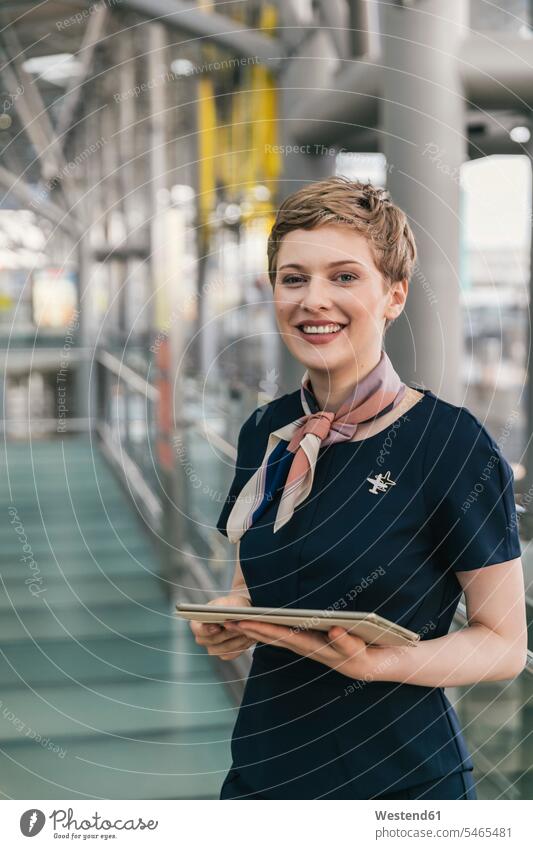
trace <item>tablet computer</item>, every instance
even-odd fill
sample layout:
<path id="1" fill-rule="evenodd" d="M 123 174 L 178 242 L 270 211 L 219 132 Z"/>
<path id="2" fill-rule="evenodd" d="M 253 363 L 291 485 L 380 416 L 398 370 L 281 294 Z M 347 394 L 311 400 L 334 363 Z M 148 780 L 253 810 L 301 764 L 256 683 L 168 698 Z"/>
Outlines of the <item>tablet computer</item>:
<path id="1" fill-rule="evenodd" d="M 415 645 L 420 639 L 420 635 L 373 612 L 347 611 L 336 611 L 313 609 L 257 607 L 251 606 L 218 606 L 203 604 L 181 603 L 176 605 L 176 610 L 179 616 L 188 620 L 221 624 L 225 621 L 244 619 L 283 625 L 300 630 L 313 630 L 327 631 L 334 625 L 345 628 L 355 635 L 360 636 L 367 644 L 384 645 Z"/>

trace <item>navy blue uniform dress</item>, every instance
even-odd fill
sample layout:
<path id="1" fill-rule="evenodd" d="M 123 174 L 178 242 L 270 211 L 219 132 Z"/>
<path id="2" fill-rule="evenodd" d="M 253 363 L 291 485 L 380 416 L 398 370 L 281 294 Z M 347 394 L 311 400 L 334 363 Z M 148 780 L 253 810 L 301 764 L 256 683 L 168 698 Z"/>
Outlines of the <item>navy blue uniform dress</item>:
<path id="1" fill-rule="evenodd" d="M 277 534 L 272 533 L 281 489 L 240 541 L 240 564 L 254 605 L 263 606 L 373 611 L 420 634 L 422 640 L 446 636 L 462 593 L 455 572 L 487 567 L 521 556 L 514 499 L 512 470 L 487 430 L 468 409 L 443 401 L 426 388 L 421 399 L 385 429 L 360 441 L 335 443 L 319 450 L 312 491 Z M 232 738 L 232 764 L 223 784 L 221 798 L 332 799 L 415 798 L 413 788 L 435 784 L 437 799 L 439 784 L 472 778 L 473 765 L 455 711 L 442 688 L 394 682 L 355 680 L 311 659 L 277 646 L 257 642 Z M 270 432 L 303 415 L 299 389 L 255 410 L 240 429 L 234 478 L 216 527 L 223 534 L 235 498 L 262 461 Z M 374 484 L 378 475 L 394 483 L 382 488 Z"/>

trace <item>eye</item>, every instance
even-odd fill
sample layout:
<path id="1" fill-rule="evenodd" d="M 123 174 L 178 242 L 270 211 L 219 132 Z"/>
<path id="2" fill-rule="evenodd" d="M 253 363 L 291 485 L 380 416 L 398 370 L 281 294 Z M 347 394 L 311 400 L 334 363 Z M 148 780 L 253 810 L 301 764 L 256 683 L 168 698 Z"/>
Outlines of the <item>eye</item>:
<path id="1" fill-rule="evenodd" d="M 360 278 L 359 277 L 350 272 L 341 272 L 337 277 L 336 279 L 341 278 L 350 278 L 348 279 L 341 280 L 341 282 L 352 282 L 352 280 L 356 280 Z"/>
<path id="2" fill-rule="evenodd" d="M 307 279 L 304 275 L 294 273 L 292 274 L 288 274 L 282 278 L 282 283 L 290 285 L 299 284 L 303 282 Z M 341 272 L 336 275 L 337 276 L 333 279 L 343 283 L 350 283 L 355 280 L 359 279 L 359 277 L 351 272 Z"/>
<path id="3" fill-rule="evenodd" d="M 302 277 L 301 275 L 294 274 L 290 274 L 283 277 L 282 282 L 284 283 L 288 283 L 301 282 L 303 278 Z"/>

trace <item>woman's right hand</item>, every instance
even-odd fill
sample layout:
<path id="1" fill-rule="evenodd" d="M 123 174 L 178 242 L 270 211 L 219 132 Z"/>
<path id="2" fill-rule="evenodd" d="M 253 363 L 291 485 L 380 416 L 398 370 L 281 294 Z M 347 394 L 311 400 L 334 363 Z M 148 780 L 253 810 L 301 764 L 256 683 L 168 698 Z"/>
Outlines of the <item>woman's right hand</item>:
<path id="1" fill-rule="evenodd" d="M 189 624 L 198 644 L 206 647 L 208 653 L 224 660 L 231 660 L 236 658 L 256 642 L 242 634 L 237 634 L 226 629 L 223 624 L 213 623 L 203 623 L 191 620 Z M 213 606 L 251 606 L 251 602 L 248 596 L 236 594 L 231 594 L 213 599 L 207 603 Z"/>

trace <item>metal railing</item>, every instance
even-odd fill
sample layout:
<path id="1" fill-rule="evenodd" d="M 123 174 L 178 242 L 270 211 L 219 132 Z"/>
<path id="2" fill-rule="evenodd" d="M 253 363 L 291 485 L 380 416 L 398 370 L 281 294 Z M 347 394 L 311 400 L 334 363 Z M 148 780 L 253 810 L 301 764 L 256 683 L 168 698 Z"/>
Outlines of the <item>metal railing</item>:
<path id="1" fill-rule="evenodd" d="M 156 491 L 156 474 L 153 467 L 153 443 L 156 435 L 156 407 L 159 396 L 157 388 L 124 362 L 108 351 L 99 350 L 95 357 L 97 376 L 97 410 L 95 426 L 105 456 L 125 483 L 152 527 L 156 531 L 161 527 L 162 515 L 162 506 Z"/>

